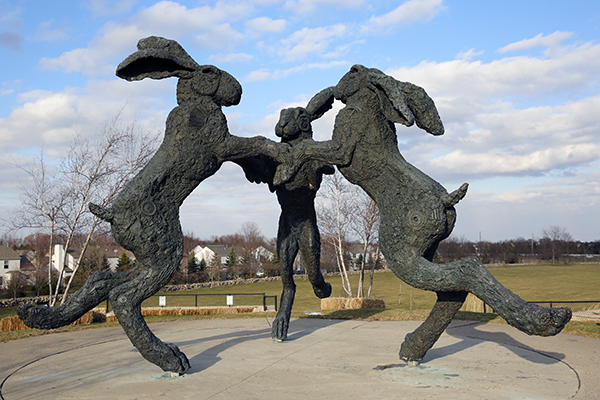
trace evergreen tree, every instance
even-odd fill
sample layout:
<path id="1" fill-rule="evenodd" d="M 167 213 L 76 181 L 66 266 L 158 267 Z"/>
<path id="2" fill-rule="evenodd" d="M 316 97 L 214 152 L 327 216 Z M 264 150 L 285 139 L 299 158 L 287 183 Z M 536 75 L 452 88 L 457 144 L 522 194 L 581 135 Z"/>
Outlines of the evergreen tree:
<path id="1" fill-rule="evenodd" d="M 198 273 L 202 272 L 207 268 L 207 264 L 205 260 L 203 259 L 201 259 L 197 266 L 197 271 Z"/>
<path id="2" fill-rule="evenodd" d="M 193 251 L 192 250 L 189 254 L 187 269 L 188 267 L 188 273 L 197 273 L 198 271 L 198 264 L 195 255 Z"/>
<path id="3" fill-rule="evenodd" d="M 209 276 L 211 280 L 220 280 L 221 278 L 221 258 L 218 252 L 215 252 L 212 257 L 210 261 L 210 267 Z"/>
<path id="4" fill-rule="evenodd" d="M 226 260 L 227 265 L 229 268 L 234 267 L 237 263 L 237 255 L 234 248 L 232 247 L 227 257 L 227 262 Z"/>
<path id="5" fill-rule="evenodd" d="M 124 251 L 120 256 L 118 260 L 117 267 L 117 271 L 119 272 L 123 272 L 128 270 L 132 268 L 133 264 L 130 259 Z"/>

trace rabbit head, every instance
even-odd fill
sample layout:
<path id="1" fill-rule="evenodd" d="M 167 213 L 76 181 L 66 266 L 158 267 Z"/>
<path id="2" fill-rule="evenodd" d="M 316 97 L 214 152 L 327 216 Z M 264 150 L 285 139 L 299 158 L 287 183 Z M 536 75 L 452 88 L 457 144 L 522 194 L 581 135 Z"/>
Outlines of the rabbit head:
<path id="1" fill-rule="evenodd" d="M 312 130 L 310 117 L 306 109 L 302 107 L 297 107 L 293 108 L 281 109 L 279 120 L 275 128 L 275 132 L 278 137 L 281 137 L 283 142 L 287 142 L 298 138 L 305 139 L 312 138 Z"/>
<path id="2" fill-rule="evenodd" d="M 405 82 L 401 82 L 375 68 L 367 68 L 361 65 L 354 65 L 342 78 L 334 89 L 335 98 L 345 103 L 362 88 L 368 88 L 378 95 L 382 111 L 390 121 L 399 123 L 410 127 L 416 122 L 417 126 L 434 135 L 440 135 L 444 133 L 443 125 L 433 101 L 421 87 Z"/>
<path id="3" fill-rule="evenodd" d="M 201 96 L 209 96 L 220 106 L 238 105 L 241 98 L 242 88 L 238 81 L 231 75 L 211 65 L 198 65 L 176 41 L 154 36 L 139 40 L 138 45 L 138 51 L 127 57 L 117 68 L 116 75 L 129 81 L 140 80 L 145 78 L 158 79 L 173 77 L 179 78 L 177 89 L 177 103 L 193 100 Z"/>
<path id="4" fill-rule="evenodd" d="M 275 132 L 278 137 L 281 137 L 283 142 L 287 142 L 296 139 L 312 139 L 312 129 L 311 122 L 319 118 L 331 108 L 334 100 L 333 91 L 333 87 L 329 87 L 316 94 L 309 102 L 306 108 L 300 107 L 282 109 L 280 113 L 280 118 L 275 128 Z"/>

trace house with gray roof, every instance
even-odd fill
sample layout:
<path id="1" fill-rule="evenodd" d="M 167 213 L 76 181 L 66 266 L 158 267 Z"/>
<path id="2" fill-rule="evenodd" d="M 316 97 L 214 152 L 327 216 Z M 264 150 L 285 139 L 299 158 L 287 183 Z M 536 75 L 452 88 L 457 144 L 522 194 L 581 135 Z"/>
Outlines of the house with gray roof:
<path id="1" fill-rule="evenodd" d="M 21 266 L 21 257 L 17 252 L 10 248 L 4 245 L 0 245 L 0 288 L 6 288 L 11 278 L 11 274 L 15 272 L 20 272 Z"/>

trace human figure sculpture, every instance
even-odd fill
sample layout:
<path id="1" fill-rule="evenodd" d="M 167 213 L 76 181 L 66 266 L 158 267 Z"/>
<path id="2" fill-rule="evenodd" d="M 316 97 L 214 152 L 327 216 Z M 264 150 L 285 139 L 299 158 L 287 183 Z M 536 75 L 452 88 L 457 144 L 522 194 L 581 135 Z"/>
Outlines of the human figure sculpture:
<path id="1" fill-rule="evenodd" d="M 399 152 L 394 122 L 409 126 L 414 124 L 434 135 L 443 135 L 444 129 L 434 103 L 422 88 L 409 83 L 400 82 L 378 70 L 355 64 L 330 93 L 346 105 L 336 117 L 332 140 L 324 142 L 303 141 L 293 147 L 293 163 L 279 166 L 274 181 L 275 185 L 287 181 L 302 162 L 308 159 L 316 159 L 337 165 L 341 173 L 351 182 L 362 187 L 378 205 L 380 212 L 380 248 L 391 269 L 401 279 L 413 287 L 437 292 L 437 301 L 428 318 L 416 331 L 407 335 L 400 349 L 400 357 L 406 361 L 418 362 L 438 339 L 462 305 L 469 291 L 491 307 L 511 325 L 528 334 L 546 336 L 557 334 L 571 318 L 571 310 L 567 308 L 546 308 L 526 302 L 501 285 L 477 258 L 467 258 L 447 263 L 433 263 L 433 258 L 439 243 L 450 235 L 456 219 L 455 205 L 465 196 L 468 185 L 464 184 L 458 189 L 450 194 L 438 183 L 406 161 Z"/>
<path id="2" fill-rule="evenodd" d="M 278 312 L 272 326 L 272 338 L 282 342 L 287 336 L 292 308 L 295 296 L 296 288 L 293 277 L 294 271 L 292 266 L 299 250 L 310 282 L 317 298 L 325 298 L 330 296 L 332 289 L 330 284 L 325 281 L 320 269 L 320 237 L 314 204 L 316 195 L 322 181 L 322 174 L 332 174 L 334 170 L 332 165 L 314 159 L 303 163 L 295 176 L 289 181 L 277 187 L 273 187 L 273 178 L 278 164 L 270 158 L 262 156 L 244 160 L 241 164 L 249 180 L 258 183 L 268 183 L 271 191 L 275 191 L 281 208 L 277 238 L 277 252 L 279 259 L 283 289 Z M 306 108 L 301 107 L 282 109 L 275 131 L 283 143 L 291 144 L 291 148 L 305 140 L 312 140 L 312 131 L 311 122 L 320 117 L 332 106 L 333 98 L 327 90 L 313 97 Z"/>
<path id="3" fill-rule="evenodd" d="M 270 141 L 265 138 L 240 138 L 230 134 L 221 107 L 239 104 L 242 91 L 240 84 L 229 74 L 211 65 L 198 65 L 177 42 L 158 37 L 149 37 L 139 41 L 138 50 L 121 63 L 117 69 L 117 76 L 127 80 L 178 78 L 177 93 L 177 105 L 167 117 L 164 141 L 149 163 L 123 188 L 109 209 L 90 204 L 90 209 L 94 214 L 111 223 L 113 237 L 124 248 L 133 252 L 140 267 L 123 273 L 96 273 L 63 305 L 58 307 L 24 306 L 18 310 L 19 315 L 28 326 L 43 329 L 51 329 L 71 323 L 102 301 L 109 299 L 118 320 L 132 343 L 146 359 L 166 371 L 181 373 L 190 367 L 187 357 L 173 344 L 161 342 L 150 330 L 141 315 L 141 303 L 167 284 L 179 266 L 183 255 L 183 236 L 179 221 L 179 208 L 187 196 L 205 179 L 216 173 L 224 161 L 264 154 L 276 159 L 287 151 L 287 146 Z"/>

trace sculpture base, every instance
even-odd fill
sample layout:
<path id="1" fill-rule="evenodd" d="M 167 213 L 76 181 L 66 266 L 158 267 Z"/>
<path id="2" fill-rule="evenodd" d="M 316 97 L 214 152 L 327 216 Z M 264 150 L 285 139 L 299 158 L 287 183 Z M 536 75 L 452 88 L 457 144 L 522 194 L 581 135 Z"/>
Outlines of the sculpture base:
<path id="1" fill-rule="evenodd" d="M 206 399 L 259 398 L 266 400 L 297 397 L 343 399 L 366 398 L 403 398 L 410 399 L 437 398 L 467 400 L 521 398 L 565 399 L 573 396 L 576 400 L 594 398 L 597 394 L 595 353 L 589 349 L 598 348 L 599 340 L 562 334 L 552 338 L 530 337 L 508 326 L 459 321 L 453 323 L 417 367 L 409 367 L 398 359 L 398 348 L 403 337 L 417 327 L 420 322 L 301 319 L 291 321 L 288 339 L 281 344 L 270 340 L 271 328 L 265 318 L 199 320 L 153 323 L 151 328 L 161 340 L 174 343 L 188 355 L 192 368 L 182 375 L 173 377 L 142 358 L 119 327 L 62 333 L 23 339 L 0 344 L 0 382 L 4 381 L 1 394 L 5 400 L 67 398 L 90 399 L 117 398 L 124 399 L 169 397 Z"/>

